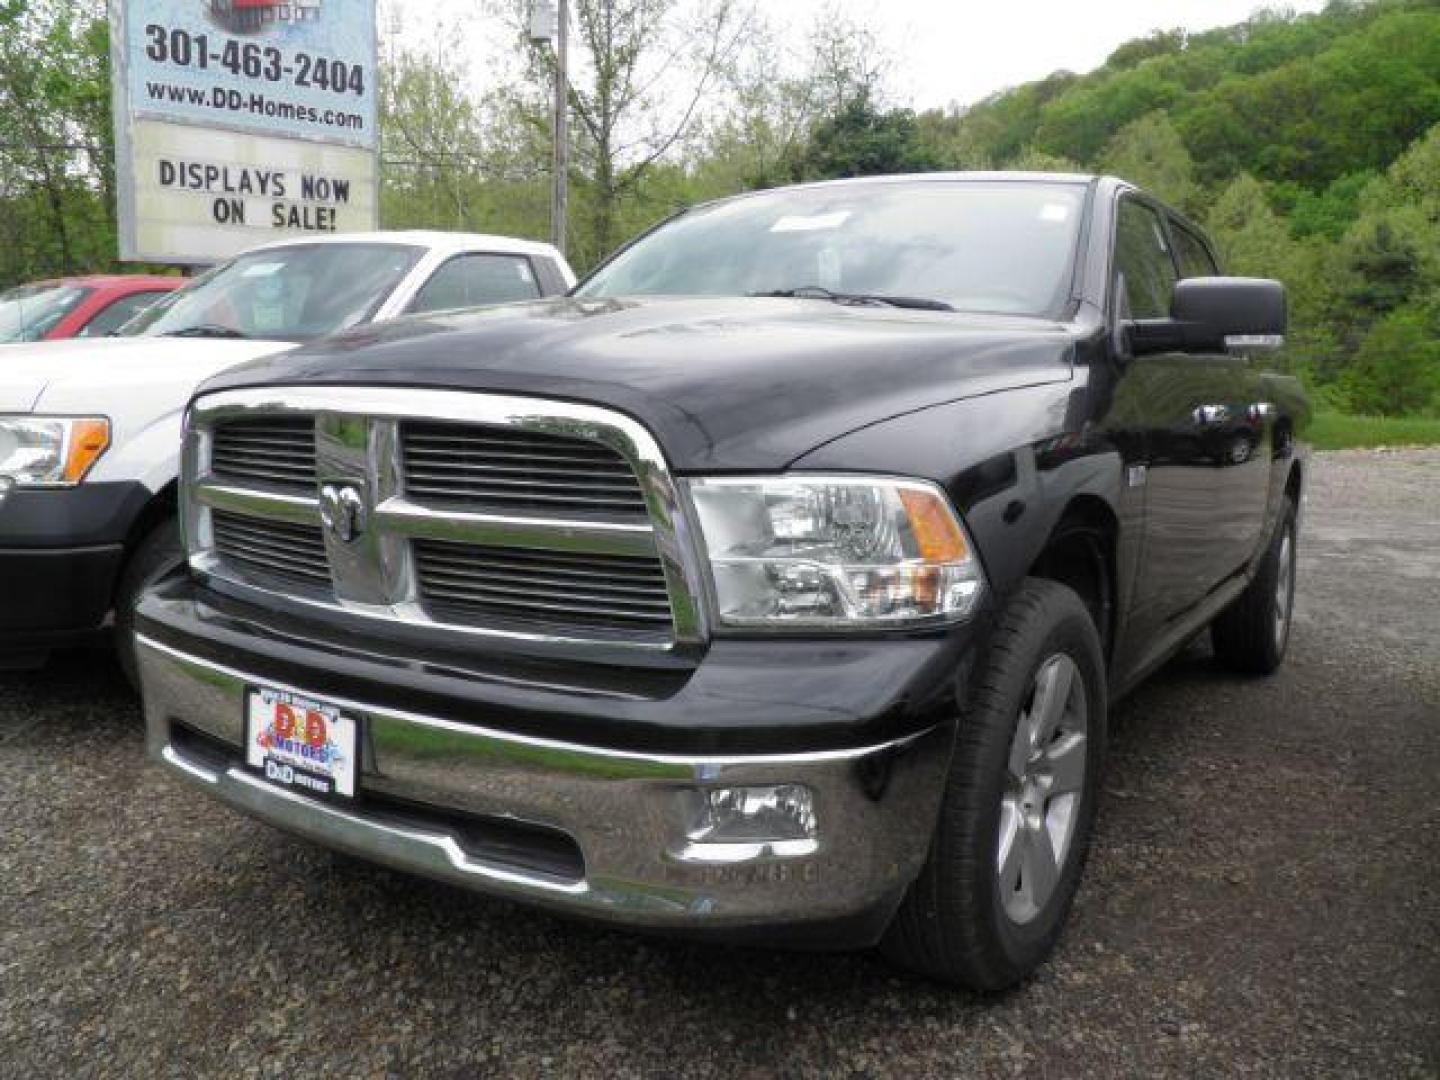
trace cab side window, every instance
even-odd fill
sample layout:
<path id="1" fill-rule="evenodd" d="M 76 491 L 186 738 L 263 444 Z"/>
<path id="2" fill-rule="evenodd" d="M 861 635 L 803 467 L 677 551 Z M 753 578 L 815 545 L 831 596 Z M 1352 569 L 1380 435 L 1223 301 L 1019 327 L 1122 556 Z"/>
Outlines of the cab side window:
<path id="1" fill-rule="evenodd" d="M 408 310 L 413 313 L 424 313 L 535 299 L 541 296 L 541 291 L 529 259 L 522 256 L 490 254 L 468 254 L 452 258 L 439 268 L 420 290 Z"/>
<path id="2" fill-rule="evenodd" d="M 1171 224 L 1171 235 L 1174 244 L 1182 278 L 1217 276 L 1218 270 L 1215 261 L 1201 240 L 1191 231 L 1172 219 Z"/>
<path id="3" fill-rule="evenodd" d="M 1121 290 L 1121 318 L 1163 318 L 1169 315 L 1171 299 L 1177 276 L 1175 265 L 1159 215 L 1146 205 L 1128 198 L 1121 200 L 1117 222 L 1114 260 L 1117 288 Z"/>

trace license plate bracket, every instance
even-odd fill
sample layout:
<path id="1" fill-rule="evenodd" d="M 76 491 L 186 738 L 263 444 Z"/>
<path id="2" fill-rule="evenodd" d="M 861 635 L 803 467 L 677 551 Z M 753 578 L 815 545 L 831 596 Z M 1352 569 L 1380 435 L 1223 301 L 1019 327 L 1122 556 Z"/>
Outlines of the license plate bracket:
<path id="1" fill-rule="evenodd" d="M 302 794 L 349 801 L 355 797 L 360 741 L 360 719 L 332 704 L 292 692 L 254 685 L 245 692 L 245 741 L 247 766 L 270 782 Z"/>

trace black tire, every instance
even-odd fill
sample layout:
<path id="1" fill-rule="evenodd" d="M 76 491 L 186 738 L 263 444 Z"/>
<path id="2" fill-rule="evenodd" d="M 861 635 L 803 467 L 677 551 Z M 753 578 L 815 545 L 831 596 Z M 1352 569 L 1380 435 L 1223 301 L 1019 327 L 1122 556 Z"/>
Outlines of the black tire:
<path id="1" fill-rule="evenodd" d="M 122 571 L 116 591 L 114 629 L 117 660 L 127 680 L 135 690 L 139 691 L 138 660 L 134 637 L 134 609 L 146 587 L 179 566 L 184 561 L 177 518 L 166 517 L 139 541 Z"/>
<path id="2" fill-rule="evenodd" d="M 1286 495 L 1277 530 L 1251 583 L 1236 601 L 1216 618 L 1211 626 L 1211 640 L 1216 657 L 1227 668 L 1244 674 L 1269 675 L 1279 667 L 1285 656 L 1289 642 L 1295 590 L 1297 541 L 1296 508 L 1292 498 Z"/>
<path id="3" fill-rule="evenodd" d="M 1005 608 L 979 662 L 960 720 L 949 776 L 927 862 L 907 894 L 880 947 L 891 960 L 918 973 L 983 991 L 997 991 L 1019 982 L 1036 969 L 1053 950 L 1078 887 L 1095 812 L 1105 750 L 1107 695 L 1101 638 L 1084 603 L 1074 591 L 1053 581 L 1028 578 Z M 1017 921 L 1010 911 L 1021 890 L 1002 890 L 1001 854 L 1002 800 L 1017 798 L 1011 761 L 1022 715 L 1028 725 L 1037 676 L 1059 656 L 1072 662 L 1072 685 L 1084 695 L 1083 785 L 1068 807 L 1073 825 L 1053 878 L 1053 889 L 1027 920 Z M 1048 803 L 1041 802 L 1040 821 L 1048 820 Z"/>

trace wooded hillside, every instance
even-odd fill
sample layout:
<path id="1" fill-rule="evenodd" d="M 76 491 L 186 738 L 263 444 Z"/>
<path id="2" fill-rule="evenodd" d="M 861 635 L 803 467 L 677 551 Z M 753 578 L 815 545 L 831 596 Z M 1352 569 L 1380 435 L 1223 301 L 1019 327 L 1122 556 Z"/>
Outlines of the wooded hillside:
<path id="1" fill-rule="evenodd" d="M 1291 288 L 1294 332 L 1279 363 L 1304 377 L 1332 407 L 1367 413 L 1440 415 L 1440 6 L 1433 0 L 1336 0 L 1315 16 L 1264 10 L 1244 23 L 1198 35 L 1171 30 L 1123 44 L 1093 73 L 1062 73 L 1000 93 L 970 108 L 916 113 L 897 104 L 886 76 L 904 57 L 886 57 L 867 28 L 828 12 L 806 36 L 766 23 L 767 7 L 753 0 L 577 0 L 571 260 L 583 272 L 631 234 L 687 204 L 753 187 L 810 179 L 895 171 L 1017 167 L 1115 172 L 1153 190 L 1209 227 L 1231 272 L 1281 277 Z M 544 237 L 548 231 L 548 54 L 524 43 L 523 0 L 476 0 L 476 18 L 514 43 L 509 66 L 477 80 L 451 28 L 436 28 L 433 43 L 388 44 L 384 94 L 383 223 L 388 227 L 459 228 Z M 115 249 L 106 29 L 101 0 L 0 0 L 0 286 L 54 273 L 111 268 Z"/>

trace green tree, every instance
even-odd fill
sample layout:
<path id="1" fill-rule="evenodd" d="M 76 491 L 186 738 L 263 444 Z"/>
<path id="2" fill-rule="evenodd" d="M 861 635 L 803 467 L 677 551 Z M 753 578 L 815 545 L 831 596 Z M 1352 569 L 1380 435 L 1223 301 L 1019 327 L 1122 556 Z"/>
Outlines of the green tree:
<path id="1" fill-rule="evenodd" d="M 1433 412 L 1440 408 L 1440 302 L 1424 306 L 1417 305 L 1394 311 L 1376 324 L 1367 335 L 1340 382 L 1351 410 L 1359 414 L 1399 416 Z"/>
<path id="2" fill-rule="evenodd" d="M 0 233 L 9 241 L 0 252 L 0 284 L 48 274 L 107 268 L 114 263 L 114 189 L 109 102 L 108 29 L 103 6 L 94 0 L 0 0 L 0 179 Z"/>
<path id="3" fill-rule="evenodd" d="M 1209 231 L 1218 248 L 1222 263 L 1228 273 L 1253 276 L 1280 277 L 1295 263 L 1296 250 L 1287 228 L 1269 204 L 1264 186 L 1252 176 L 1242 174 L 1234 179 L 1215 200 L 1207 219 Z"/>
<path id="4" fill-rule="evenodd" d="M 1290 202 L 1289 221 L 1292 234 L 1298 238 L 1317 236 L 1337 242 L 1359 215 L 1361 195 L 1379 176 L 1373 171 L 1366 170 L 1345 175 L 1333 182 L 1322 192 L 1316 193 L 1297 185 L 1291 184 L 1280 187 L 1278 192 Z"/>
<path id="5" fill-rule="evenodd" d="M 919 125 L 912 111 L 903 109 L 881 111 L 874 106 L 867 93 L 848 102 L 838 114 L 822 121 L 812 130 L 809 141 L 793 168 L 793 180 L 807 180 L 927 171 L 939 168 L 941 163 L 935 149 L 921 137 Z"/>
<path id="6" fill-rule="evenodd" d="M 1199 200 L 1199 190 L 1195 182 L 1193 163 L 1178 133 L 1165 113 L 1156 111 L 1127 124 L 1108 143 L 1100 159 L 1101 169 L 1136 183 L 1174 206 L 1187 210 L 1195 209 Z"/>
<path id="7" fill-rule="evenodd" d="M 1033 172 L 1072 173 L 1084 172 L 1083 167 L 1070 159 L 1029 147 L 1015 157 L 1004 162 L 1004 169 Z"/>

